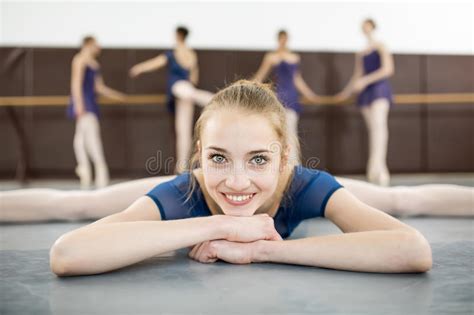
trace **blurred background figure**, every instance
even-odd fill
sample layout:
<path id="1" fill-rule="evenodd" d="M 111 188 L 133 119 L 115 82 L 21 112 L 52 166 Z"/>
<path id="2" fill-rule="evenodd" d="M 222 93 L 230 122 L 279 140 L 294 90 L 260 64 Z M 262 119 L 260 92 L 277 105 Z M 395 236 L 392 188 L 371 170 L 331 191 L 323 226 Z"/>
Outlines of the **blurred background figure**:
<path id="1" fill-rule="evenodd" d="M 392 76 L 394 72 L 393 57 L 384 45 L 380 42 L 376 41 L 373 34 L 376 28 L 375 22 L 371 19 L 365 19 L 362 24 L 362 30 L 367 40 L 367 47 L 362 51 L 356 54 L 355 59 L 355 66 L 353 76 L 347 85 L 336 97 L 337 100 L 342 101 L 347 99 L 353 94 L 357 95 L 357 105 L 360 109 L 364 119 L 367 128 L 369 140 L 369 156 L 367 164 L 366 173 L 367 179 L 373 183 L 384 186 L 388 186 L 390 182 L 390 176 L 387 165 L 388 127 L 388 116 L 390 107 L 393 103 L 391 87 L 388 78 Z"/>
<path id="2" fill-rule="evenodd" d="M 291 145 L 290 158 L 300 161 L 301 157 L 298 156 L 296 146 L 298 145 L 295 140 L 298 136 L 298 121 L 302 108 L 299 99 L 300 92 L 308 101 L 318 102 L 321 98 L 311 90 L 302 77 L 300 69 L 300 61 L 301 59 L 299 55 L 290 51 L 287 45 L 288 41 L 288 33 L 284 30 L 280 30 L 277 36 L 278 42 L 278 46 L 275 51 L 266 53 L 262 62 L 253 80 L 260 82 L 264 81 L 271 71 L 272 72 L 278 98 L 286 108 L 288 128 L 293 139 Z"/>
<path id="3" fill-rule="evenodd" d="M 92 181 L 92 173 L 89 161 L 90 159 L 94 165 L 95 175 L 95 184 L 96 188 L 102 188 L 108 185 L 109 179 L 108 167 L 104 156 L 104 152 L 101 139 L 99 119 L 100 114 L 99 107 L 96 101 L 96 93 L 123 102 L 125 98 L 123 94 L 106 86 L 100 72 L 100 65 L 96 58 L 99 56 L 101 49 L 95 38 L 91 36 L 87 36 L 83 40 L 82 46 L 79 52 L 74 57 L 72 61 L 71 82 L 71 99 L 67 111 L 69 117 L 76 119 L 76 125 L 73 144 L 77 165 L 75 171 L 80 179 L 80 184 L 82 189 L 90 189 Z"/>
<path id="4" fill-rule="evenodd" d="M 175 172 L 180 173 L 187 169 L 191 147 L 194 112 L 194 102 L 200 106 L 204 106 L 208 104 L 213 94 L 209 92 L 195 88 L 198 83 L 199 73 L 197 53 L 186 45 L 186 39 L 189 33 L 187 28 L 181 26 L 176 29 L 176 43 L 174 49 L 158 56 L 140 63 L 132 67 L 129 72 L 130 75 L 133 79 L 143 73 L 160 69 L 166 65 L 168 66 L 167 103 L 168 110 L 175 115 L 176 149 L 176 163 Z"/>

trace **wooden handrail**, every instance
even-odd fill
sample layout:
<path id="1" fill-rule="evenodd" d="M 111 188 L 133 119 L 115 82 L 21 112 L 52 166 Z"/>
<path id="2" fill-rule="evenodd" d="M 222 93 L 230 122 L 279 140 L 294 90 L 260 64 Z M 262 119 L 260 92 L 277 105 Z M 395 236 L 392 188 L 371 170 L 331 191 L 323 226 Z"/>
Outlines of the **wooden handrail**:
<path id="1" fill-rule="evenodd" d="M 394 95 L 394 102 L 401 105 L 414 104 L 447 104 L 474 103 L 474 93 L 433 93 L 431 94 L 398 94 Z M 69 102 L 69 96 L 10 96 L 8 97 L 0 97 L 0 106 L 66 106 Z M 131 105 L 133 104 L 148 105 L 166 104 L 166 95 L 162 94 L 143 94 L 141 95 L 127 95 L 126 100 L 122 102 L 106 98 L 100 97 L 98 101 L 103 105 Z M 331 97 L 323 97 L 321 102 L 316 104 L 303 99 L 302 102 L 305 105 L 332 105 L 339 104 Z M 353 103 L 351 102 L 338 103 L 342 105 Z"/>

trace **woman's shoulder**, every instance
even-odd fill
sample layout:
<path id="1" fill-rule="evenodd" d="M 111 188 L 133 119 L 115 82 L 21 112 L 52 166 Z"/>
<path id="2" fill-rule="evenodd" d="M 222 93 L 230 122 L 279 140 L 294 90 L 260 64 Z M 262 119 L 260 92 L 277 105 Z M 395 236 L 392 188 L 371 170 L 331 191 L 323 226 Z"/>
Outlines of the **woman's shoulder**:
<path id="1" fill-rule="evenodd" d="M 292 52 L 289 52 L 288 55 L 288 60 L 292 62 L 293 63 L 300 63 L 301 59 L 301 58 L 300 54 Z"/>
<path id="2" fill-rule="evenodd" d="M 277 52 L 273 52 L 267 52 L 264 56 L 264 60 L 272 65 L 274 65 L 278 62 L 279 58 Z"/>
<path id="3" fill-rule="evenodd" d="M 296 193 L 306 190 L 307 187 L 312 186 L 318 187 L 325 186 L 329 186 L 333 185 L 337 183 L 336 179 L 329 173 L 325 171 L 317 169 L 308 168 L 301 165 L 296 165 L 293 172 L 292 182 L 290 188 L 291 192 Z"/>
<path id="4" fill-rule="evenodd" d="M 293 180 L 290 187 L 289 196 L 301 217 L 309 218 L 310 217 L 324 216 L 324 209 L 332 193 L 342 187 L 332 175 L 325 171 L 321 170 L 308 168 L 301 166 L 296 166 L 294 172 Z"/>
<path id="5" fill-rule="evenodd" d="M 365 56 L 370 54 L 376 52 L 380 53 L 382 51 L 386 51 L 387 49 L 383 42 L 379 41 L 375 41 L 377 42 L 374 42 L 359 53 L 360 56 Z"/>

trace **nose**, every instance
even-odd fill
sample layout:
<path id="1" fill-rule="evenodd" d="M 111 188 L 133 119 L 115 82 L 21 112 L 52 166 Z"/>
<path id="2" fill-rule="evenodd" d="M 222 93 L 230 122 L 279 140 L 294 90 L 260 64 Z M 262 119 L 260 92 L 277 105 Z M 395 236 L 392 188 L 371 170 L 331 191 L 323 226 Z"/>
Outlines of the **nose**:
<path id="1" fill-rule="evenodd" d="M 251 183 L 249 178 L 247 174 L 243 171 L 234 170 L 234 172 L 227 177 L 226 182 L 226 186 L 231 189 L 235 191 L 240 192 L 244 191 L 249 187 Z"/>

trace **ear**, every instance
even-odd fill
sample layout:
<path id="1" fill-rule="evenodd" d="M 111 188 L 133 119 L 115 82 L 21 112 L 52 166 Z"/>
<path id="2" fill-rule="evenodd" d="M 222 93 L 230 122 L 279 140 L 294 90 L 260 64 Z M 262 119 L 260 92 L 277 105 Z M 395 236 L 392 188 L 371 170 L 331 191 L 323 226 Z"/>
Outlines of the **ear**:
<path id="1" fill-rule="evenodd" d="M 200 156 L 201 154 L 201 144 L 200 140 L 197 140 L 196 145 L 196 149 L 199 154 Z"/>

